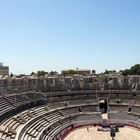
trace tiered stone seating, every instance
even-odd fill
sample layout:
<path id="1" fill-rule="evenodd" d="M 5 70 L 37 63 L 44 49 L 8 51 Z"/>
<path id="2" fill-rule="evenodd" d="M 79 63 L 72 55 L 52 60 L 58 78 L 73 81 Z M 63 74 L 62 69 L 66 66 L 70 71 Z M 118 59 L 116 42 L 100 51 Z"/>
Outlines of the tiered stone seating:
<path id="1" fill-rule="evenodd" d="M 80 119 L 79 120 L 80 116 L 82 121 L 91 120 L 95 120 L 99 121 L 101 118 L 101 114 L 98 114 L 98 102 L 95 96 L 95 93 L 92 97 L 92 93 L 87 95 L 83 91 L 83 93 L 79 95 L 78 91 L 74 94 L 68 93 L 68 97 L 67 95 L 61 96 L 55 96 L 54 92 L 54 97 L 50 95 L 48 101 L 44 103 L 45 105 L 38 108 L 36 108 L 30 109 L 28 108 L 34 107 L 38 105 L 36 101 L 46 101 L 43 95 L 37 92 L 29 92 L 23 93 L 17 94 L 19 93 L 8 95 L 8 94 L 4 96 L 0 96 L 0 115 L 11 110 L 12 110 L 13 114 L 11 114 L 12 118 L 6 119 L 10 116 L 6 116 L 1 123 L 0 128 L 0 139 L 5 140 L 13 140 L 19 136 L 19 133 L 22 134 L 20 140 L 33 140 L 38 139 L 42 132 L 47 129 L 53 129 L 49 127 L 54 125 L 52 124 L 60 123 L 62 119 L 69 118 L 69 119 L 74 116 L 79 116 L 78 120 L 75 117 L 75 121 L 81 120 Z M 118 120 L 132 122 L 140 122 L 139 118 L 140 114 L 140 107 L 135 103 L 134 98 L 131 104 L 128 100 L 127 102 L 127 97 L 124 96 L 119 103 L 109 102 L 109 111 L 108 109 L 109 118 L 111 121 Z M 50 135 L 53 136 L 59 131 L 57 130 L 62 128 L 61 127 L 57 127 L 57 124 L 54 130 Z M 90 118 L 90 113 L 95 113 L 96 111 L 95 119 L 94 117 Z M 19 107 L 19 112 L 13 112 Z M 128 110 L 129 107 L 131 107 L 131 111 L 129 113 Z M 26 109 L 30 110 L 20 113 L 22 111 Z M 14 113 L 18 113 L 17 115 L 12 117 Z M 87 116 L 82 117 L 83 114 L 88 114 Z M 56 99 L 60 102 L 54 102 L 56 97 Z M 29 103 L 33 103 L 31 107 Z M 114 98 L 109 101 L 111 101 L 115 100 Z M 26 104 L 27 104 L 27 108 L 26 108 Z M 130 100 L 130 95 L 129 98 Z M 21 111 L 20 109 L 21 106 Z"/>
<path id="2" fill-rule="evenodd" d="M 17 130 L 18 132 L 18 127 L 19 129 L 21 125 L 25 125 L 24 124 L 32 119 L 44 114 L 48 111 L 49 111 L 49 108 L 46 106 L 45 106 L 38 108 L 34 109 L 30 109 L 30 110 L 20 114 L 10 119 L 9 119 L 2 124 L 4 126 L 7 128 L 9 127 L 16 132 Z M 0 134 L 2 135 L 0 135 L 1 137 L 0 138 L 3 139 L 3 138 L 6 139 L 10 137 L 6 135 L 8 134 L 6 134 L 2 132 Z M 58 112 L 57 113 L 60 115 Z M 11 140 L 11 137 L 10 138 Z"/>
<path id="3" fill-rule="evenodd" d="M 8 135 L 10 134 L 1 131 L 0 134 L 0 138 L 5 140 L 10 139 L 11 139 L 15 138 L 16 136 L 16 134 L 18 130 L 19 127 L 24 124 L 29 120 L 31 119 L 31 116 L 27 116 L 29 115 L 24 113 L 21 115 L 19 115 L 15 117 L 13 117 L 10 119 L 9 119 L 3 123 L 0 127 L 3 126 L 8 129 L 9 129 L 14 132 L 16 132 L 14 133 L 14 138 L 13 136 L 13 135 Z"/>
<path id="4" fill-rule="evenodd" d="M 88 113 L 90 112 L 91 114 L 91 111 L 94 112 L 96 111 L 96 105 L 87 105 L 87 108 L 86 105 L 82 105 L 84 106 L 73 106 L 69 107 L 61 106 L 63 107 L 58 106 L 54 106 L 54 107 L 51 112 L 49 108 L 49 110 L 44 109 L 47 108 L 47 109 L 50 107 L 41 107 L 41 109 L 35 109 L 34 111 L 34 115 L 39 114 L 41 115 L 39 115 L 34 117 L 31 121 L 27 123 L 20 134 L 21 134 L 20 137 L 21 140 L 31 140 L 38 139 L 38 136 L 46 129 L 50 129 L 49 127 L 57 122 L 61 122 L 61 120 L 65 118 L 69 118 L 69 120 L 72 116 L 87 112 Z M 46 113 L 37 113 L 38 110 L 46 111 Z M 83 110 L 83 112 L 81 112 L 79 110 L 80 107 L 81 109 L 81 111 Z M 98 117 L 97 115 L 96 117 Z M 100 116 L 99 118 L 101 118 Z M 25 128 L 27 129 L 24 129 Z"/>
<path id="5" fill-rule="evenodd" d="M 117 104 L 113 104 L 111 105 L 110 103 L 108 111 L 111 112 L 128 112 L 128 105 L 123 105 Z"/>
<path id="6" fill-rule="evenodd" d="M 49 110 L 51 110 L 63 107 L 65 106 L 65 103 L 63 102 L 59 102 L 57 103 L 50 103 L 47 105 Z"/>
<path id="7" fill-rule="evenodd" d="M 63 124 L 60 124 L 54 128 L 52 129 L 54 130 L 48 131 L 44 131 L 43 133 L 39 138 L 39 140 L 50 140 L 55 137 L 56 137 L 56 133 L 57 134 L 63 130 L 64 129 L 68 127 L 70 127 L 70 123 L 68 122 L 67 122 Z"/>
<path id="8" fill-rule="evenodd" d="M 3 128 L 4 126 L 7 130 L 7 128 L 11 128 L 11 130 L 15 131 L 13 132 L 18 132 L 18 129 L 23 126 L 32 119 L 34 119 L 34 118 L 39 116 L 40 115 L 44 114 L 49 110 L 46 110 L 46 107 L 42 107 L 40 108 L 27 110 L 26 112 L 21 113 L 14 117 L 10 118 L 6 121 L 5 120 L 2 124 Z M 0 138 L 5 140 L 6 139 L 12 139 L 13 136 L 9 137 L 10 136 L 6 134 L 8 133 L 6 133 L 2 131 L 1 133 L 0 131 Z M 16 135 L 17 134 L 15 134 L 14 139 Z"/>
<path id="9" fill-rule="evenodd" d="M 73 105 L 82 104 L 88 105 L 86 104 L 98 104 L 97 99 L 93 99 L 89 100 L 90 99 L 86 100 L 75 100 L 67 101 L 69 105 Z"/>
<path id="10" fill-rule="evenodd" d="M 62 117 L 59 113 L 59 112 L 56 111 L 56 112 L 49 113 L 40 117 L 36 118 L 36 119 L 31 121 L 28 125 L 27 129 L 25 130 L 23 135 L 21 139 L 22 140 L 30 140 L 34 139 L 38 136 L 41 131 L 43 131 L 43 129 L 49 127 L 50 124 L 51 126 L 51 124 L 56 122 L 60 120 L 59 119 L 63 118 Z"/>
<path id="11" fill-rule="evenodd" d="M 29 102 L 31 102 L 37 100 L 41 100 L 42 98 L 42 97 L 39 93 L 35 92 L 25 92 L 27 93 L 22 93 L 20 94 L 16 93 L 18 94 L 6 95 L 6 99 L 12 104 L 15 106 L 19 106 L 23 104 L 25 104 Z"/>
<path id="12" fill-rule="evenodd" d="M 108 118 L 112 121 L 120 121 L 125 122 L 138 121 L 136 120 L 140 117 L 129 114 L 121 113 L 111 113 L 111 111 L 108 115 Z"/>
<path id="13" fill-rule="evenodd" d="M 0 99 L 0 115 L 1 115 L 10 110 L 11 109 L 12 109 L 11 103 L 10 105 L 2 96 Z"/>
<path id="14" fill-rule="evenodd" d="M 73 115 L 79 113 L 78 107 L 70 107 L 72 108 L 62 109 L 61 112 L 63 115 L 64 116 L 68 116 Z"/>
<path id="15" fill-rule="evenodd" d="M 84 105 L 86 106 L 81 106 L 80 110 L 81 108 L 81 112 L 98 112 L 98 106 L 96 105 Z"/>
<path id="16" fill-rule="evenodd" d="M 89 112 L 87 113 L 83 113 L 78 115 L 74 117 L 73 121 L 79 123 L 79 122 L 83 124 L 91 124 L 99 122 L 102 120 L 102 117 L 100 112 L 91 112 L 93 113 Z"/>
<path id="17" fill-rule="evenodd" d="M 25 103 L 26 103 L 27 99 L 23 96 L 25 95 L 20 94 L 22 95 L 20 95 L 16 94 L 18 95 L 14 95 L 8 96 L 7 94 L 6 98 L 11 104 L 15 106 L 19 106 Z"/>
<path id="18" fill-rule="evenodd" d="M 138 113 L 140 110 L 138 106 L 121 105 L 115 105 L 116 104 L 112 105 L 109 105 L 108 117 L 111 122 L 119 122 L 133 125 L 137 126 L 138 122 L 139 123 L 138 119 L 140 116 L 140 112 L 138 115 Z"/>
<path id="19" fill-rule="evenodd" d="M 54 103 L 48 103 L 48 105 L 47 105 L 50 110 L 51 110 L 59 108 L 67 107 L 79 105 L 88 105 L 86 104 L 92 105 L 96 104 L 97 106 L 97 103 L 98 105 L 97 100 L 72 100 L 70 101 L 66 101 Z"/>
<path id="20" fill-rule="evenodd" d="M 39 140 L 47 140 L 58 139 L 61 132 L 62 134 L 65 131 L 70 131 L 68 130 L 73 129 L 71 128 L 80 124 L 82 125 L 86 124 L 84 125 L 89 124 L 96 124 L 96 123 L 101 121 L 102 117 L 101 119 L 101 114 L 99 113 L 94 113 L 92 114 L 80 114 L 77 116 L 75 116 L 71 117 L 71 121 L 66 120 L 61 123 L 58 123 L 58 125 L 54 127 L 50 128 L 52 129 L 48 131 L 49 130 L 45 129 L 39 138 Z"/>
<path id="21" fill-rule="evenodd" d="M 140 105 L 138 106 L 132 106 L 131 108 L 131 112 L 136 113 L 140 115 Z"/>
<path id="22" fill-rule="evenodd" d="M 131 102 L 127 99 L 122 99 L 118 98 L 120 99 L 111 99 L 109 100 L 109 104 L 125 104 L 123 105 L 128 104 Z"/>
<path id="23" fill-rule="evenodd" d="M 14 140 L 16 135 L 16 131 L 15 131 L 11 128 L 8 126 L 9 127 L 1 125 L 0 128 L 0 134 L 1 140 L 12 140 L 13 139 Z"/>
<path id="24" fill-rule="evenodd" d="M 36 92 L 29 92 L 23 95 L 30 101 L 39 100 L 43 98 L 40 93 Z"/>

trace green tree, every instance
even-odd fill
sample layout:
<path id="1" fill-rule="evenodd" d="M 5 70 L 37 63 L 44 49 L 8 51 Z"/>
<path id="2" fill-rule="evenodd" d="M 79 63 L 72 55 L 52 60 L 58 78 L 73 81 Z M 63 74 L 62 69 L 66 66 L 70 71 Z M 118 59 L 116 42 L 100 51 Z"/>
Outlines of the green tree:
<path id="1" fill-rule="evenodd" d="M 78 73 L 74 70 L 69 70 L 68 73 L 68 75 L 73 75 Z"/>
<path id="2" fill-rule="evenodd" d="M 109 74 L 109 72 L 106 68 L 104 74 Z"/>
<path id="3" fill-rule="evenodd" d="M 108 74 L 116 72 L 116 70 L 108 70 L 106 68 L 104 74 Z"/>
<path id="4" fill-rule="evenodd" d="M 137 64 L 133 66 L 129 69 L 127 69 L 120 71 L 123 73 L 121 74 L 125 76 L 129 74 L 132 75 L 140 75 L 140 64 Z"/>
<path id="5" fill-rule="evenodd" d="M 139 75 L 140 73 L 140 64 L 137 64 L 133 66 L 130 68 L 130 74 L 137 75 Z"/>
<path id="6" fill-rule="evenodd" d="M 37 71 L 37 76 L 43 76 L 47 73 L 45 71 L 41 70 L 42 71 Z"/>
<path id="7" fill-rule="evenodd" d="M 97 70 L 92 70 L 92 74 L 93 72 L 95 75 L 96 71 Z"/>
<path id="8" fill-rule="evenodd" d="M 33 72 L 29 75 L 35 75 L 37 73 Z"/>
<path id="9" fill-rule="evenodd" d="M 51 71 L 49 74 L 52 76 L 57 75 L 59 73 L 56 71 Z"/>
<path id="10" fill-rule="evenodd" d="M 13 77 L 13 73 L 12 74 L 11 72 L 10 77 Z"/>
<path id="11" fill-rule="evenodd" d="M 122 75 L 125 76 L 127 76 L 129 73 L 129 69 L 124 69 L 126 70 L 122 71 Z"/>

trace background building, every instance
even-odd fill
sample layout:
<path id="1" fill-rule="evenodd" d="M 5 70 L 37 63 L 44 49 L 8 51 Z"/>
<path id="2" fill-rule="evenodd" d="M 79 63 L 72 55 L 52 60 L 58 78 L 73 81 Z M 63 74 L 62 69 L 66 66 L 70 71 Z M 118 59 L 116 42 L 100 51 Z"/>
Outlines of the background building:
<path id="1" fill-rule="evenodd" d="M 77 70 L 73 69 L 62 70 L 61 74 L 64 75 L 78 74 L 81 75 L 88 75 L 92 72 L 88 69 L 77 69 L 79 68 L 75 69 Z"/>
<path id="2" fill-rule="evenodd" d="M 7 66 L 3 66 L 3 63 L 0 63 L 0 75 L 9 75 L 9 67 Z"/>

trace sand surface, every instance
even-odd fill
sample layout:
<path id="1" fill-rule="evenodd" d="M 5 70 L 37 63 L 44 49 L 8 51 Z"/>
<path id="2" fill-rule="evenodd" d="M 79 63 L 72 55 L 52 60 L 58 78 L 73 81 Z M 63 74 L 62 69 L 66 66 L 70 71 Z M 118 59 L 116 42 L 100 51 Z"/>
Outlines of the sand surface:
<path id="1" fill-rule="evenodd" d="M 74 131 L 69 134 L 64 140 L 112 140 L 112 138 L 110 136 L 110 132 L 105 132 L 97 131 L 97 127 L 89 127 L 89 131 L 87 131 L 87 128 L 81 128 Z M 137 130 L 130 127 L 125 127 L 123 128 L 119 128 L 119 131 L 121 132 L 117 132 L 116 135 L 115 140 L 140 140 L 140 131 Z"/>

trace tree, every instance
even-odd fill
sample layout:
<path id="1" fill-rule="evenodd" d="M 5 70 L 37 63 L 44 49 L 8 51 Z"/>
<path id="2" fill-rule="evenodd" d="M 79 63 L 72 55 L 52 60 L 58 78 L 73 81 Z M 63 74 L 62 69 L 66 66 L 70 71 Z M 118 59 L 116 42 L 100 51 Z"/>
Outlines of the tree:
<path id="1" fill-rule="evenodd" d="M 68 75 L 73 75 L 78 73 L 74 70 L 69 70 L 68 73 Z"/>
<path id="2" fill-rule="evenodd" d="M 137 64 L 133 66 L 129 69 L 127 69 L 120 71 L 123 73 L 121 74 L 125 76 L 129 74 L 132 75 L 140 75 L 140 64 Z"/>
<path id="3" fill-rule="evenodd" d="M 57 75 L 59 73 L 56 71 L 51 71 L 49 74 L 52 76 Z"/>
<path id="4" fill-rule="evenodd" d="M 140 73 L 140 64 L 137 64 L 133 66 L 130 68 L 130 74 L 137 75 L 139 75 Z"/>
<path id="5" fill-rule="evenodd" d="M 129 69 L 124 69 L 126 70 L 122 71 L 122 75 L 125 76 L 127 76 L 129 73 Z"/>
<path id="6" fill-rule="evenodd" d="M 95 74 L 96 72 L 96 70 L 92 70 L 92 73 Z"/>
<path id="7" fill-rule="evenodd" d="M 41 70 L 42 71 L 37 71 L 37 76 L 43 76 L 47 73 L 45 71 Z"/>
<path id="8" fill-rule="evenodd" d="M 104 74 L 109 74 L 109 72 L 106 68 Z"/>
<path id="9" fill-rule="evenodd" d="M 10 77 L 13 77 L 13 73 L 12 74 L 11 72 Z"/>
<path id="10" fill-rule="evenodd" d="M 117 71 L 115 70 L 108 70 L 106 68 L 104 74 L 108 74 L 115 73 Z"/>
<path id="11" fill-rule="evenodd" d="M 29 75 L 35 75 L 37 73 L 33 72 Z"/>

